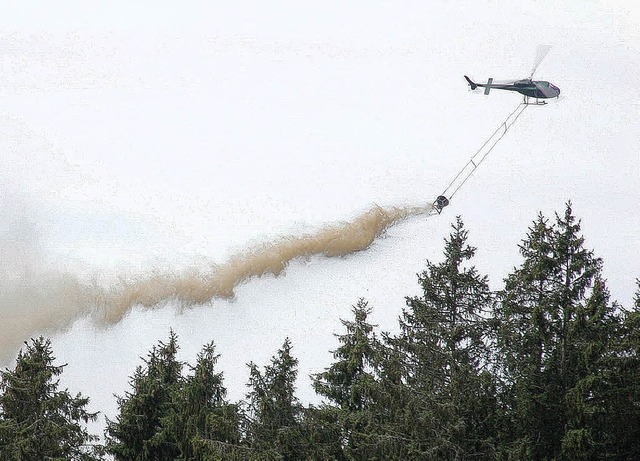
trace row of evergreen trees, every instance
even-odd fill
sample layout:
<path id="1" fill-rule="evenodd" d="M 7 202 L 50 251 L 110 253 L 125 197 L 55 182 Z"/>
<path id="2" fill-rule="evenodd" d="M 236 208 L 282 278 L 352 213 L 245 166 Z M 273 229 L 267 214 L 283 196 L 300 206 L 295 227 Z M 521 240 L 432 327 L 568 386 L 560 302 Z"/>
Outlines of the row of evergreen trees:
<path id="1" fill-rule="evenodd" d="M 602 261 L 585 247 L 579 224 L 568 203 L 565 213 L 551 224 L 540 214 L 520 246 L 523 262 L 506 278 L 503 291 L 491 292 L 487 279 L 471 264 L 476 250 L 467 243 L 468 233 L 459 217 L 445 243 L 443 262 L 430 263 L 418 277 L 423 294 L 406 299 L 398 334 L 380 333 L 367 321 L 372 310 L 362 298 L 352 309 L 353 318 L 344 321 L 332 365 L 312 378 L 315 390 L 325 402 L 317 406 L 303 406 L 295 396 L 297 365 L 289 339 L 263 369 L 251 362 L 247 399 L 238 403 L 227 400 L 222 373 L 216 370 L 217 355 L 213 343 L 203 347 L 193 367 L 177 360 L 178 340 L 174 333 L 154 347 L 130 379 L 131 388 L 118 399 L 119 414 L 107 423 L 104 445 L 96 445 L 96 437 L 89 435 L 83 425 L 97 416 L 84 410 L 89 399 L 58 390 L 57 378 L 63 367 L 55 366 L 49 340 L 34 339 L 18 357 L 15 369 L 2 372 L 0 391 L 0 460 L 93 459 L 111 456 L 117 460 L 513 460 L 640 459 L 640 280 L 634 306 L 628 311 L 611 301 L 602 272 Z"/>

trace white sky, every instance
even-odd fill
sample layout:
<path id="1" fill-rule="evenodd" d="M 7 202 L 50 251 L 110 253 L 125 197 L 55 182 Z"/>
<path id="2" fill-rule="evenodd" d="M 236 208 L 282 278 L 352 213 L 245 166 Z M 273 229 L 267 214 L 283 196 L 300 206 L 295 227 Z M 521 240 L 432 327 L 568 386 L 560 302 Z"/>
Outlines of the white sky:
<path id="1" fill-rule="evenodd" d="M 432 200 L 519 101 L 518 95 L 494 91 L 487 97 L 469 91 L 462 74 L 479 80 L 527 77 L 538 43 L 554 45 L 535 75 L 562 88 L 561 100 L 528 110 L 441 216 L 415 219 L 394 228 L 366 252 L 335 260 L 319 259 L 291 264 L 284 276 L 251 281 L 240 288 L 235 302 L 217 302 L 177 314 L 171 306 L 147 312 L 135 311 L 117 326 L 101 331 L 85 320 L 53 338 L 59 360 L 69 363 L 64 384 L 91 396 L 94 408 L 114 415 L 113 392 L 122 394 L 139 358 L 173 326 L 180 336 L 185 359 L 192 360 L 204 342 L 216 341 L 232 398 L 243 396 L 247 361 L 264 364 L 289 334 L 300 363 L 300 396 L 311 398 L 306 376 L 327 366 L 339 322 L 360 295 L 369 299 L 381 329 L 393 330 L 405 296 L 417 293 L 416 276 L 427 258 L 438 261 L 450 222 L 461 213 L 479 250 L 476 263 L 496 287 L 519 259 L 516 246 L 539 211 L 550 217 L 570 199 L 583 223 L 586 245 L 602 257 L 613 298 L 629 307 L 640 271 L 640 96 L 640 12 L 636 2 L 321 2 L 189 2 L 189 7 L 172 2 L 20 2 L 4 2 L 0 19 L 0 172 L 4 235 L 38 242 L 30 257 L 53 269 L 107 277 L 149 269 L 175 270 L 213 260 L 218 262 L 247 247 L 282 235 L 308 233 L 328 223 L 348 220 L 371 206 L 414 204 Z"/>

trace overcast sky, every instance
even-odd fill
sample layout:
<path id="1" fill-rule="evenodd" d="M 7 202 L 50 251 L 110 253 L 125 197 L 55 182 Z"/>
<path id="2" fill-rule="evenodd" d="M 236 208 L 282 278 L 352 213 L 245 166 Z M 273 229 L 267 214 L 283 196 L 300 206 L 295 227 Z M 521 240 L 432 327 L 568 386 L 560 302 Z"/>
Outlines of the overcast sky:
<path id="1" fill-rule="evenodd" d="M 180 334 L 184 359 L 193 360 L 203 343 L 215 340 L 232 398 L 244 396 L 248 360 L 263 365 L 289 335 L 300 362 L 300 395 L 311 400 L 307 376 L 328 365 L 340 321 L 361 295 L 374 306 L 373 320 L 384 330 L 393 330 L 405 296 L 417 293 L 416 273 L 424 269 L 426 259 L 439 260 L 451 220 L 461 214 L 479 251 L 475 262 L 497 290 L 506 274 L 520 261 L 516 246 L 539 211 L 550 217 L 570 200 L 582 223 L 587 246 L 602 258 L 612 297 L 630 307 L 640 271 L 640 10 L 636 2 L 316 2 L 188 2 L 48 2 L 5 2 L 0 20 L 0 220 L 5 275 L 24 269 L 63 271 L 85 279 L 106 280 L 153 271 L 176 271 L 226 260 L 231 255 L 282 236 L 308 234 L 330 224 L 348 221 L 374 205 L 417 205 L 433 200 L 520 100 L 519 95 L 495 90 L 488 96 L 471 92 L 462 77 L 464 73 L 479 81 L 528 77 L 538 44 L 553 45 L 535 76 L 561 87 L 561 98 L 545 107 L 530 107 L 440 217 L 417 217 L 393 228 L 367 251 L 337 259 L 314 258 L 294 262 L 282 276 L 253 280 L 239 287 L 235 301 L 220 301 L 178 312 L 170 305 L 149 311 L 135 310 L 118 325 L 101 329 L 85 318 L 52 339 L 59 361 L 68 363 L 64 384 L 90 395 L 95 409 L 114 415 L 113 393 L 123 393 L 139 358 L 172 327 Z"/>

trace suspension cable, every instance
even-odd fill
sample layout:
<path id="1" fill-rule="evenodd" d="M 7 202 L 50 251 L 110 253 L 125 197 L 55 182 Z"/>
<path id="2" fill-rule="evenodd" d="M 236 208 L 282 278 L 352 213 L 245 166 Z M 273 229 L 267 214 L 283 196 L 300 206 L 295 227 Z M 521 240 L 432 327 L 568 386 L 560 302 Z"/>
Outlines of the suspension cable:
<path id="1" fill-rule="evenodd" d="M 517 120 L 529 104 L 525 102 L 518 105 L 498 127 L 476 152 L 472 156 L 469 160 L 452 180 L 444 191 L 436 200 L 433 205 L 433 212 L 441 213 L 443 207 L 448 205 L 449 201 L 466 182 L 473 173 L 505 135 L 509 129 Z"/>

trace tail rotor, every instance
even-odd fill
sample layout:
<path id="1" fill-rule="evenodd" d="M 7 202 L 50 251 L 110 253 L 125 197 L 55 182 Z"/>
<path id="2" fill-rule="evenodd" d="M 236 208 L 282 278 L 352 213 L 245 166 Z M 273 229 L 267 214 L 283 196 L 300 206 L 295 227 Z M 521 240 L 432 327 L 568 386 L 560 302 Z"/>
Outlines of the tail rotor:
<path id="1" fill-rule="evenodd" d="M 464 77 L 468 83 L 471 88 L 471 90 L 475 90 L 478 86 L 477 84 L 472 81 L 469 77 L 465 75 Z"/>

